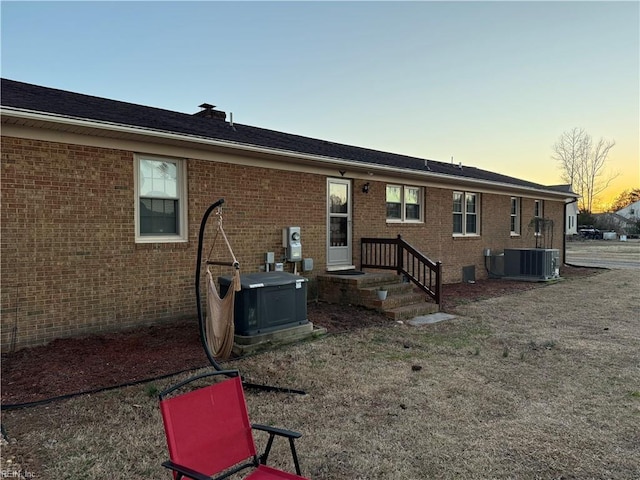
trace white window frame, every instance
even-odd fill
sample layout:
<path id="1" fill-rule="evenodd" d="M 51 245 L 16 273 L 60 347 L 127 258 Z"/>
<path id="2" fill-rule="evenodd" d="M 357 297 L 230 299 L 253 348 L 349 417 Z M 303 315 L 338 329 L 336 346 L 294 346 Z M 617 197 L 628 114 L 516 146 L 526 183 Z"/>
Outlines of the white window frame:
<path id="1" fill-rule="evenodd" d="M 540 218 L 541 220 L 544 216 L 544 204 L 542 200 L 534 200 L 534 219 Z M 535 233 L 533 233 L 537 236 L 541 236 L 542 234 L 540 230 L 539 229 L 539 222 L 535 222 L 534 229 L 535 229 Z"/>
<path id="2" fill-rule="evenodd" d="M 134 180 L 135 200 L 134 204 L 135 238 L 135 243 L 176 243 L 188 241 L 187 176 L 186 160 L 152 155 L 136 154 L 134 157 Z M 177 180 L 178 224 L 178 234 L 172 234 L 141 235 L 140 230 L 140 164 L 141 160 L 163 161 L 176 164 Z"/>
<path id="3" fill-rule="evenodd" d="M 452 208 L 453 206 L 453 200 L 457 194 L 462 196 L 462 212 L 457 212 L 452 209 L 452 215 L 461 215 L 462 220 L 461 224 L 462 232 L 453 232 L 453 237 L 461 237 L 465 236 L 470 237 L 476 237 L 480 236 L 480 231 L 481 227 L 480 224 L 481 220 L 480 211 L 480 194 L 476 192 L 454 191 L 452 198 Z M 471 233 L 467 232 L 467 217 L 473 214 L 476 218 L 476 231 Z M 467 212 L 467 198 L 470 196 L 475 197 L 475 212 Z"/>
<path id="4" fill-rule="evenodd" d="M 520 197 L 513 197 L 513 195 L 510 199 L 510 236 L 519 236 L 521 231 L 521 207 L 521 201 Z"/>
<path id="5" fill-rule="evenodd" d="M 386 215 L 386 207 L 387 203 L 386 194 L 387 187 L 395 187 L 400 188 L 401 196 L 400 202 L 401 208 L 401 218 L 385 218 L 388 223 L 424 223 L 424 187 L 420 187 L 412 185 L 388 184 L 385 187 L 385 217 Z M 419 218 L 415 219 L 411 218 L 412 219 L 407 218 L 406 211 L 406 191 L 409 189 L 414 189 L 418 191 L 418 196 Z"/>

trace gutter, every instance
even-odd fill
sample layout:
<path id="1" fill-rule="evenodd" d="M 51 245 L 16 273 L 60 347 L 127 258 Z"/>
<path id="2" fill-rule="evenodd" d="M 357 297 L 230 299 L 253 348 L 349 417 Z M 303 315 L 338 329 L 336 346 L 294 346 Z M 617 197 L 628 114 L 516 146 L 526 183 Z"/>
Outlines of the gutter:
<path id="1" fill-rule="evenodd" d="M 567 198 L 570 194 L 563 192 L 532 187 L 520 186 L 508 183 L 496 182 L 416 170 L 389 166 L 312 154 L 308 154 L 287 150 L 260 146 L 225 140 L 218 140 L 206 137 L 184 134 L 179 134 L 168 131 L 158 130 L 103 121 L 89 120 L 80 118 L 3 106 L 0 109 L 0 116 L 32 121 L 54 123 L 81 128 L 99 129 L 124 134 L 144 136 L 181 142 L 186 142 L 224 149 L 238 150 L 264 156 L 274 156 L 282 158 L 297 160 L 303 160 L 308 163 L 342 168 L 347 167 L 364 172 L 376 171 L 395 175 L 402 174 L 414 177 L 418 177 L 474 186 L 477 185 L 530 193 L 541 193 L 555 197 Z"/>

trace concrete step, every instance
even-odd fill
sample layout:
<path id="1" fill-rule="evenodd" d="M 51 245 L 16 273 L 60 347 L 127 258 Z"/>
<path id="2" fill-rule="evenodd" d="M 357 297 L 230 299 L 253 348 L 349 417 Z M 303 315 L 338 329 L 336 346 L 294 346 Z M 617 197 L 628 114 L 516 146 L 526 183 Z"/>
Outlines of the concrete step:
<path id="1" fill-rule="evenodd" d="M 389 318 L 396 320 L 404 320 L 413 318 L 417 316 L 426 315 L 440 311 L 436 303 L 425 302 L 413 304 L 406 305 L 389 309 L 385 309 L 384 313 Z"/>
<path id="2" fill-rule="evenodd" d="M 358 305 L 384 312 L 388 317 L 396 319 L 404 319 L 435 312 L 439 310 L 437 305 L 428 301 L 427 295 L 412 284 L 403 282 L 402 277 L 394 273 L 386 272 L 368 272 L 363 275 L 352 275 L 326 274 L 318 276 L 318 289 L 320 299 L 332 303 L 347 305 Z M 378 299 L 378 291 L 381 286 L 388 291 L 387 299 L 383 301 Z"/>
<path id="3" fill-rule="evenodd" d="M 234 335 L 234 341 L 233 352 L 235 356 L 241 356 L 273 348 L 277 346 L 300 341 L 325 335 L 328 331 L 324 328 L 315 326 L 310 322 L 302 325 L 281 329 L 271 332 L 249 336 Z"/>
<path id="4" fill-rule="evenodd" d="M 368 286 L 359 288 L 364 298 L 369 297 L 377 299 L 378 297 L 378 290 L 382 289 L 387 290 L 389 296 L 393 296 L 405 294 L 412 293 L 414 289 L 412 284 L 399 282 L 395 282 L 393 283 L 386 283 L 373 286 Z"/>
<path id="5" fill-rule="evenodd" d="M 411 289 L 398 293 L 389 291 L 386 300 L 379 300 L 376 296 L 371 303 L 371 307 L 382 311 L 406 305 L 425 303 L 427 295 L 421 292 L 417 292 L 410 288 Z"/>

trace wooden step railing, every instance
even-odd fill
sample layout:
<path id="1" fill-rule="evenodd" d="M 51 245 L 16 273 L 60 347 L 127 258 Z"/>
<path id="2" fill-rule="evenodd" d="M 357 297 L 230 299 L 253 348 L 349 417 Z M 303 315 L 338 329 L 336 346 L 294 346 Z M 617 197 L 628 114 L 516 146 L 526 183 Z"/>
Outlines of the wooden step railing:
<path id="1" fill-rule="evenodd" d="M 396 238 L 361 238 L 361 268 L 371 268 L 395 270 L 399 274 L 403 274 L 432 298 L 437 304 L 441 304 L 442 294 L 442 263 L 432 261 L 404 240 L 399 234 Z"/>

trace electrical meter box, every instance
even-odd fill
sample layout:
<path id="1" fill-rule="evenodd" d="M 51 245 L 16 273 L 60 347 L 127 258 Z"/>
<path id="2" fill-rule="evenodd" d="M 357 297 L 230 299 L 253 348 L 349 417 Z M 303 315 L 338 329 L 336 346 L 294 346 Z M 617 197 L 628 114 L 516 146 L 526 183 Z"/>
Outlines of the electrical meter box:
<path id="1" fill-rule="evenodd" d="M 300 228 L 301 227 L 291 226 L 283 228 L 283 246 L 285 249 L 285 257 L 287 261 L 292 262 L 302 261 L 302 252 Z"/>

